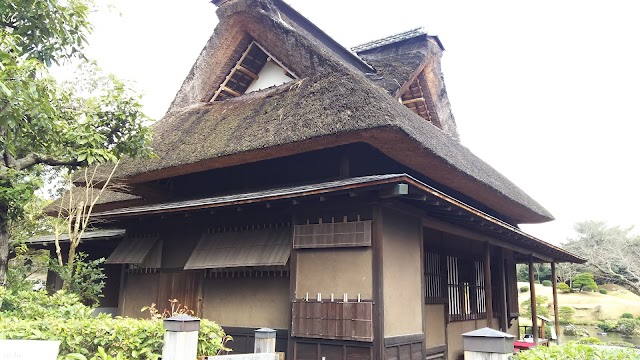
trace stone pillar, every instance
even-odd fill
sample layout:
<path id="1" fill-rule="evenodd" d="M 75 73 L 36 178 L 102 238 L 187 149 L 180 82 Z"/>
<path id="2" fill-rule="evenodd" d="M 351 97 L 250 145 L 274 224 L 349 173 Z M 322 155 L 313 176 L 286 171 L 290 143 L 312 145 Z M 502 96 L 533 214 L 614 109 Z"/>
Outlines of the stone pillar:
<path id="1" fill-rule="evenodd" d="M 197 351 L 198 335 L 200 327 L 200 319 L 185 314 L 182 314 L 163 320 L 163 326 L 165 330 L 164 341 L 162 356 L 162 360 L 192 360 L 197 358 Z"/>
<path id="2" fill-rule="evenodd" d="M 463 338 L 464 360 L 508 360 L 513 353 L 515 336 L 492 329 L 487 327 L 462 334 Z"/>
<path id="3" fill-rule="evenodd" d="M 254 353 L 275 353 L 276 337 L 276 330 L 268 328 L 260 328 L 255 331 Z"/>

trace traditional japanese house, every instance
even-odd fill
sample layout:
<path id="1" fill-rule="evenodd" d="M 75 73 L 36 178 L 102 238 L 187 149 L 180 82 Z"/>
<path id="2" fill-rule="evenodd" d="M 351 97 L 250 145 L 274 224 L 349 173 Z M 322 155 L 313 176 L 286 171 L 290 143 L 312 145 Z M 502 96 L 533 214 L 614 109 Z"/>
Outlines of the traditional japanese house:
<path id="1" fill-rule="evenodd" d="M 94 256 L 105 256 L 109 276 L 102 307 L 120 315 L 142 317 L 141 307 L 175 298 L 201 316 L 219 322 L 235 339 L 232 345 L 236 352 L 251 351 L 252 331 L 261 326 L 278 330 L 277 347 L 295 360 L 382 360 L 457 359 L 462 353 L 462 333 L 487 326 L 515 334 L 519 326 L 515 263 L 583 261 L 579 258 L 519 230 L 518 224 L 552 221 L 552 214 L 460 143 L 439 64 L 444 48 L 439 39 L 418 29 L 346 49 L 281 0 L 214 0 L 220 21 L 164 117 L 153 125 L 155 159 L 125 159 L 116 171 L 117 181 L 127 183 L 127 193 L 110 193 L 95 210 L 95 218 L 107 221 L 80 248 Z"/>

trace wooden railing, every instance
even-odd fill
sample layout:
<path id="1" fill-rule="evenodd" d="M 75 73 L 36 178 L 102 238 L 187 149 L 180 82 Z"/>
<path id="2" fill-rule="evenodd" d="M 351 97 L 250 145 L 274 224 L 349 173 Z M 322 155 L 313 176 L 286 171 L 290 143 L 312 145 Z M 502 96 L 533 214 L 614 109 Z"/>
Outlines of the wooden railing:
<path id="1" fill-rule="evenodd" d="M 297 300 L 292 303 L 292 336 L 296 337 L 328 339 L 362 341 L 369 342 L 373 341 L 372 322 L 372 314 L 373 302 L 345 302 L 313 301 Z"/>

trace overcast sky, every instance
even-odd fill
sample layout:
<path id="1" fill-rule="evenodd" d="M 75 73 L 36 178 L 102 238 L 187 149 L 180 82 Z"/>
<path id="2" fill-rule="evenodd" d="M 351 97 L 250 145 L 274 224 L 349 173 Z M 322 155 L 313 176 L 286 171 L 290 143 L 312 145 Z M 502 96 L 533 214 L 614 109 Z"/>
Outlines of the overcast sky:
<path id="1" fill-rule="evenodd" d="M 640 2 L 630 1 L 403 1 L 287 0 L 289 4 L 343 45 L 348 47 L 417 27 L 425 27 L 430 34 L 439 36 L 446 50 L 442 62 L 446 85 L 462 143 L 513 181 L 549 210 L 558 220 L 542 225 L 522 226 L 526 231 L 556 245 L 572 235 L 574 222 L 590 219 L 606 221 L 610 224 L 627 226 L 640 223 L 636 207 L 640 202 L 638 159 L 640 138 L 640 50 L 638 46 Z M 107 71 L 136 82 L 137 89 L 145 95 L 143 99 L 146 113 L 156 119 L 161 118 L 216 24 L 215 6 L 204 0 L 110 0 L 111 6 L 103 8 L 93 16 L 95 28 L 88 53 Z"/>

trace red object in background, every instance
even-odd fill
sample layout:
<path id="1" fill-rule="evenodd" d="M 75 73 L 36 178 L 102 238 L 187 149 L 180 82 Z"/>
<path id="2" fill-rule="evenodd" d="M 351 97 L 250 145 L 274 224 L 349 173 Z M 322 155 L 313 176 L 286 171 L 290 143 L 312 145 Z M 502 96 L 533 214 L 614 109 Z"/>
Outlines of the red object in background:
<path id="1" fill-rule="evenodd" d="M 521 341 L 514 341 L 514 351 L 515 349 L 520 350 L 527 350 L 529 349 L 538 346 L 534 343 L 527 342 Z"/>

